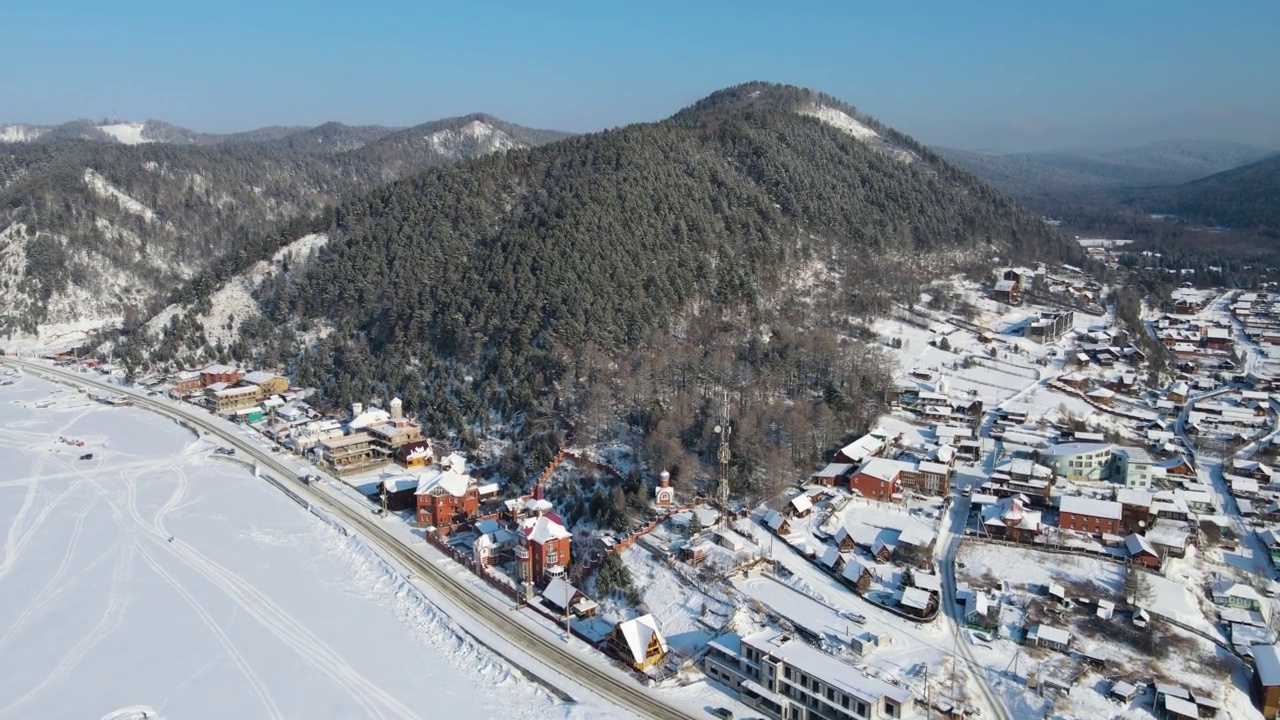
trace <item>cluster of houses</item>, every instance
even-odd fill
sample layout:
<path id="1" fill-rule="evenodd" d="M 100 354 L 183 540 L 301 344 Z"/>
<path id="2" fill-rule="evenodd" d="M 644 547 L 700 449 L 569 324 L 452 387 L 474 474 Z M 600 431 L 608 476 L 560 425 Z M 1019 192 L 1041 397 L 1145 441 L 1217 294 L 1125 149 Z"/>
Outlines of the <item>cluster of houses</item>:
<path id="1" fill-rule="evenodd" d="M 1033 271 L 1025 268 L 1005 268 L 999 271 L 992 292 L 992 297 L 999 302 L 1015 305 L 1021 304 L 1025 293 L 1035 288 L 1062 298 L 1067 303 L 1092 309 L 1097 307 L 1102 291 L 1101 285 L 1089 279 L 1082 269 L 1069 265 L 1062 265 L 1058 273 L 1049 273 L 1046 268 L 1040 267 Z"/>
<path id="2" fill-rule="evenodd" d="M 1224 321 L 1213 322 L 1196 315 L 1188 315 L 1165 313 L 1153 323 L 1161 344 L 1172 353 L 1179 356 L 1221 359 L 1229 355 L 1234 347 L 1234 332 L 1230 324 Z"/>

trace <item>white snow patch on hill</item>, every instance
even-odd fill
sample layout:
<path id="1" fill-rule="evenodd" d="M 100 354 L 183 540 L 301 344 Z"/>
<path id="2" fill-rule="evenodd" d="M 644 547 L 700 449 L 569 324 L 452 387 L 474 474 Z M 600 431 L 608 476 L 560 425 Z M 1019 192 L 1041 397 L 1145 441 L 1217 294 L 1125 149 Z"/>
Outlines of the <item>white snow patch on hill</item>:
<path id="1" fill-rule="evenodd" d="M 110 135 L 118 141 L 123 144 L 133 145 L 154 142 L 151 140 L 143 138 L 142 133 L 146 123 L 138 122 L 132 123 L 117 123 L 98 126 L 98 129 L 103 131 Z"/>
<path id="2" fill-rule="evenodd" d="M 799 114 L 816 118 L 824 123 L 841 130 L 860 140 L 870 140 L 880 137 L 877 132 L 840 110 L 822 105 L 813 105 L 808 108 L 800 110 Z"/>
<path id="3" fill-rule="evenodd" d="M 515 142 L 509 135 L 480 120 L 474 120 L 457 130 L 440 130 L 424 136 L 435 151 L 450 157 L 461 157 L 468 147 L 477 147 L 481 153 L 486 153 L 523 147 L 520 143 Z"/>
<path id="4" fill-rule="evenodd" d="M 107 179 L 91 168 L 86 168 L 84 178 L 86 183 L 92 191 L 100 197 L 115 199 L 123 209 L 134 214 L 142 217 L 149 222 L 155 222 L 157 218 L 153 210 L 112 185 Z"/>
<path id="5" fill-rule="evenodd" d="M 233 277 L 211 295 L 209 312 L 198 317 L 210 344 L 221 343 L 225 346 L 233 342 L 244 320 L 260 317 L 261 313 L 253 294 L 270 273 L 283 272 L 286 259 L 291 271 L 306 264 L 329 239 L 328 234 L 317 233 L 304 236 L 280 248 L 269 261 L 259 261 L 244 272 Z M 171 304 L 147 322 L 146 327 L 150 332 L 158 333 L 174 315 L 187 309 Z"/>
<path id="6" fill-rule="evenodd" d="M 23 124 L 14 124 L 10 125 L 0 126 L 0 142 L 16 143 L 31 142 L 36 140 L 47 132 L 47 129 Z"/>

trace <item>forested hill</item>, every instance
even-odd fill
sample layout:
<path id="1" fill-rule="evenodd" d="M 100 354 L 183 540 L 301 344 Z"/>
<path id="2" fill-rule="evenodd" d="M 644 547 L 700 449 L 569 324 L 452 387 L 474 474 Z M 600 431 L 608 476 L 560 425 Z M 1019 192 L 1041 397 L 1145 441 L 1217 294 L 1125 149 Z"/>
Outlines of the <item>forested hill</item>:
<path id="1" fill-rule="evenodd" d="M 48 128 L 9 126 L 0 136 L 0 338 L 13 333 L 74 339 L 76 332 L 147 317 L 185 282 L 221 267 L 239 268 L 280 245 L 280 234 L 291 235 L 338 202 L 415 171 L 485 154 L 547 141 L 549 134 L 476 115 L 430 123 L 430 137 L 416 148 L 403 147 L 394 128 L 329 123 L 315 128 L 269 128 L 233 135 L 207 136 L 155 121 L 96 126 L 84 121 Z M 394 142 L 394 152 L 383 151 L 380 141 Z"/>
<path id="2" fill-rule="evenodd" d="M 1011 200 L 917 144 L 831 98 L 801 89 L 755 83 L 723 91 L 663 122 L 625 127 L 428 171 L 344 204 L 334 212 L 329 243 L 306 271 L 268 280 L 261 289 L 264 322 L 251 323 L 239 356 L 256 346 L 260 362 L 282 361 L 306 338 L 324 337 L 295 364 L 299 381 L 318 384 L 333 401 L 367 400 L 397 393 L 432 422 L 433 432 L 470 431 L 470 422 L 513 421 L 516 432 L 607 432 L 617 413 L 637 411 L 653 424 L 672 412 L 677 394 L 689 402 L 716 387 L 741 393 L 757 418 L 773 417 L 777 437 L 785 413 L 838 415 L 842 427 L 855 427 L 873 416 L 887 377 L 872 344 L 857 341 L 852 319 L 884 311 L 893 297 L 910 299 L 921 284 L 957 269 L 989 263 L 992 257 L 1043 258 L 1080 252 Z M 690 447 L 708 408 L 689 408 L 677 423 Z M 813 443 L 796 438 L 787 461 L 809 462 Z"/>
<path id="3" fill-rule="evenodd" d="M 1206 225 L 1259 230 L 1273 238 L 1280 236 L 1280 155 L 1274 155 L 1269 158 L 1176 187 L 1138 196 L 1136 202 L 1148 211 L 1174 214 L 1186 220 Z"/>

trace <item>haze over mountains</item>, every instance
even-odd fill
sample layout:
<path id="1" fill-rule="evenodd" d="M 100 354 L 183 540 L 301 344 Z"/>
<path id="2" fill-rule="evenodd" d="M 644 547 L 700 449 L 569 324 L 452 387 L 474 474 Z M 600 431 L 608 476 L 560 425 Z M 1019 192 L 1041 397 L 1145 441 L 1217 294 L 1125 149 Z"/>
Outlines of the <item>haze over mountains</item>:
<path id="1" fill-rule="evenodd" d="M 989 154 L 946 148 L 933 148 L 939 155 L 979 176 L 999 189 L 1015 197 L 1030 201 L 1049 199 L 1054 200 L 1127 188 L 1177 185 L 1241 166 L 1274 154 L 1276 150 L 1231 142 L 1182 140 L 1157 142 L 1137 147 L 1103 151 L 1083 150 L 1003 154 Z"/>

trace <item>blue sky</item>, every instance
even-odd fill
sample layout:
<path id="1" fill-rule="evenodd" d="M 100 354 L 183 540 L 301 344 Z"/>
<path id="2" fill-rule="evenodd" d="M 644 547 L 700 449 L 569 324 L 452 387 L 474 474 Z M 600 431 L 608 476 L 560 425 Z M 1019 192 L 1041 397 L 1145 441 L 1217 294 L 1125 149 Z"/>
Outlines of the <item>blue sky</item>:
<path id="1" fill-rule="evenodd" d="M 415 1 L 219 3 L 84 2 L 14 2 L 3 12 L 8 29 L 0 53 L 0 122 L 54 123 L 81 117 L 158 118 L 200 131 L 225 132 L 275 124 L 310 125 L 333 119 L 354 124 L 408 125 L 479 110 L 534 127 L 586 131 L 664 117 L 718 88 L 757 79 L 807 86 L 830 93 L 927 143 L 973 149 L 1018 150 L 1093 145 L 1117 146 L 1177 137 L 1234 140 L 1280 148 L 1280 1 L 1145 0 L 1058 2 L 772 2 L 701 0 L 678 2 L 419 2 Z"/>

